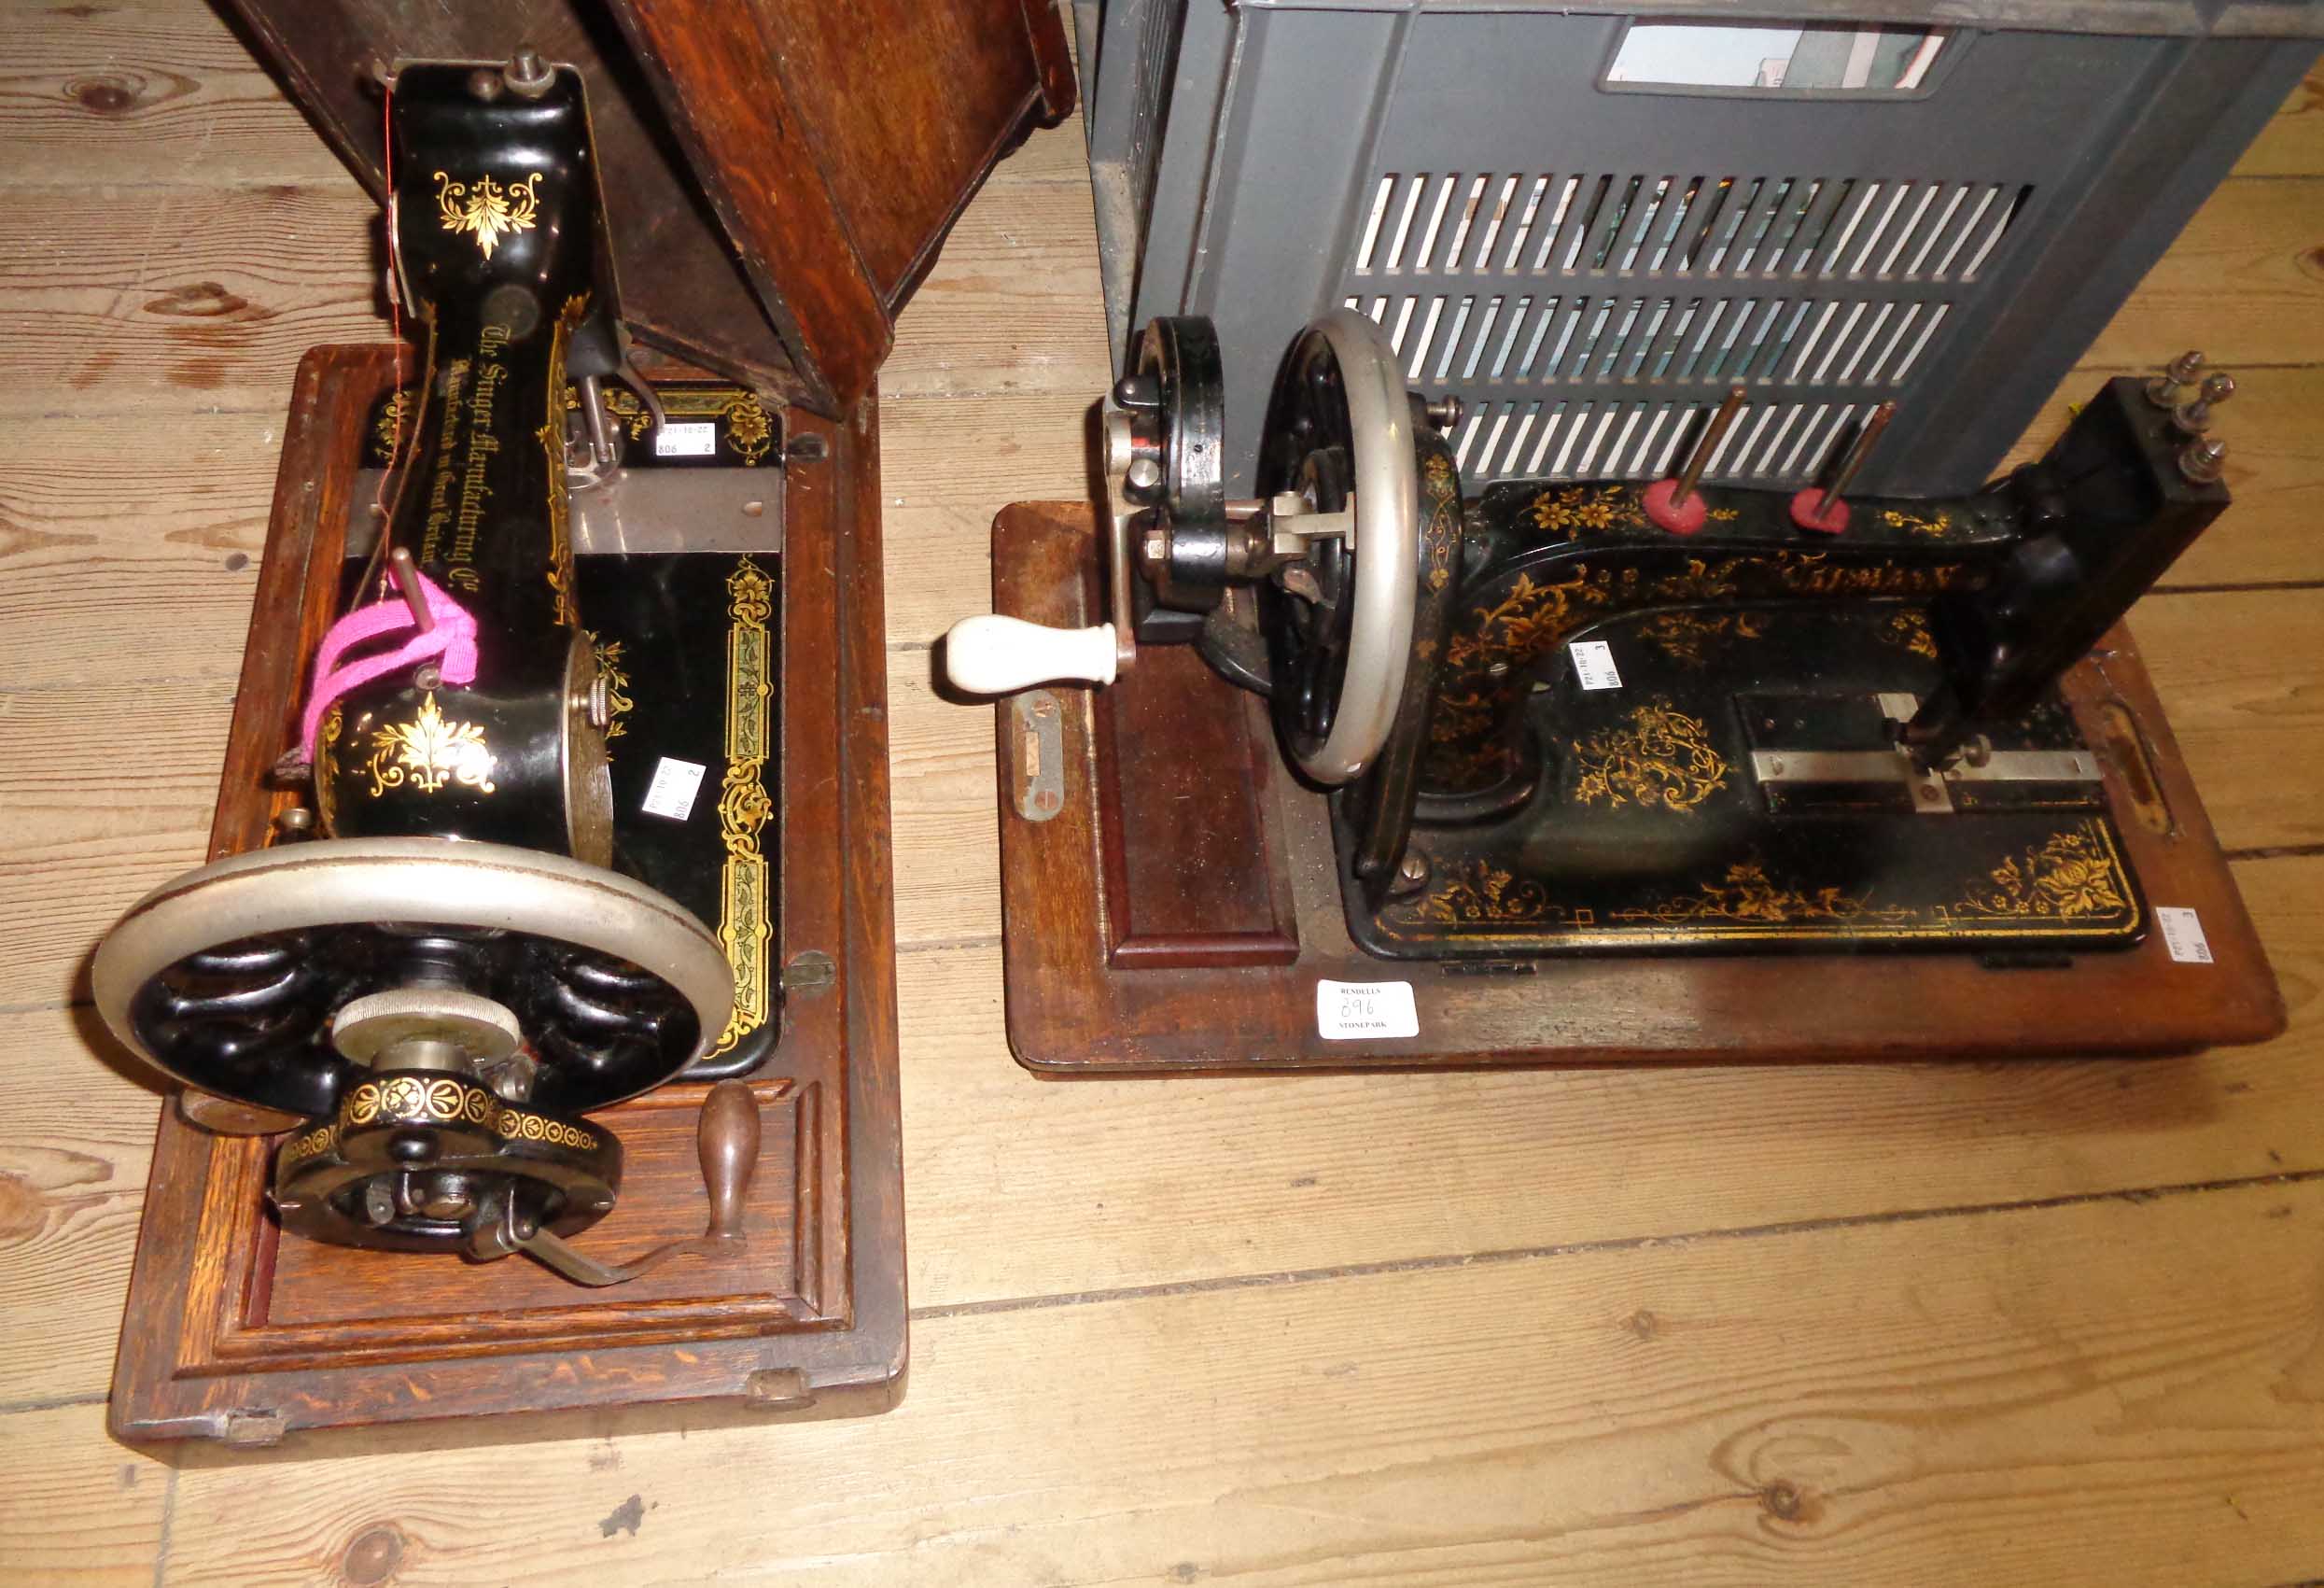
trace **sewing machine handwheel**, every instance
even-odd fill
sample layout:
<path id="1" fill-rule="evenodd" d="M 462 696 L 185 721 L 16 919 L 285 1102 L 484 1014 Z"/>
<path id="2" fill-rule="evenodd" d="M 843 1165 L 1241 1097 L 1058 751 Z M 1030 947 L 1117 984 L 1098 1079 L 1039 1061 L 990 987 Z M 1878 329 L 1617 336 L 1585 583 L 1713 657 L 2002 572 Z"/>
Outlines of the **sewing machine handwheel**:
<path id="1" fill-rule="evenodd" d="M 597 1222 L 615 1205 L 623 1164 L 620 1143 L 603 1125 L 509 1103 L 472 1080 L 432 1072 L 375 1075 L 347 1089 L 331 1117 L 310 1119 L 277 1153 L 273 1201 L 286 1230 L 330 1244 L 389 1250 L 459 1253 L 486 1260 L 509 1254 L 497 1237 L 512 1213 L 518 1226 L 573 1235 Z"/>
<path id="2" fill-rule="evenodd" d="M 235 1101 L 307 1117 L 331 1116 L 343 1091 L 402 1051 L 426 1055 L 429 1067 L 492 1081 L 502 1094 L 541 1112 L 574 1115 L 640 1093 L 674 1075 L 721 1034 L 733 1011 L 733 975 L 719 942 L 682 906 L 636 881 L 565 857 L 514 847 L 423 837 L 312 840 L 234 856 L 180 877 L 138 902 L 100 946 L 91 973 L 97 1008 L 117 1037 L 160 1069 L 189 1085 Z"/>
<path id="3" fill-rule="evenodd" d="M 1291 346 L 1279 372 L 1261 443 L 1257 482 L 1263 497 L 1295 491 L 1314 513 L 1338 513 L 1353 497 L 1355 530 L 1351 542 L 1318 538 L 1303 565 L 1313 584 L 1309 593 L 1264 586 L 1260 623 L 1268 641 L 1273 715 L 1287 753 L 1304 775 L 1325 787 L 1349 782 L 1371 764 L 1394 724 L 1413 643 L 1421 506 L 1412 408 L 1393 348 L 1377 324 L 1343 308 L 1315 320 Z"/>
<path id="4" fill-rule="evenodd" d="M 1176 525 L 1223 525 L 1225 508 L 1224 464 L 1225 400 L 1223 361 L 1214 324 L 1205 316 L 1159 316 L 1149 322 L 1139 340 L 1133 371 L 1116 388 L 1117 402 L 1130 414 L 1133 457 L 1153 458 L 1159 475 L 1153 485 L 1141 485 L 1134 475 L 1127 490 L 1137 499 L 1162 509 Z"/>

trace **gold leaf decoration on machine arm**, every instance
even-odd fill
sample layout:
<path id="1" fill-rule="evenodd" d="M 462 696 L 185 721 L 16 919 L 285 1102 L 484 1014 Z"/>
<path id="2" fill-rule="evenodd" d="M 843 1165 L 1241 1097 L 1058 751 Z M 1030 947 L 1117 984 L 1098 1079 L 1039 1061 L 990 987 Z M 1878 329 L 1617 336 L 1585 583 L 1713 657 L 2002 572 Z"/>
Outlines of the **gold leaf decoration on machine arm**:
<path id="1" fill-rule="evenodd" d="M 449 232 L 472 234 L 487 260 L 504 237 L 534 229 L 538 211 L 538 186 L 544 175 L 536 171 L 522 181 L 504 185 L 483 174 L 467 183 L 453 181 L 446 171 L 434 172 L 441 229 Z"/>
<path id="2" fill-rule="evenodd" d="M 427 692 L 411 723 L 385 723 L 373 733 L 371 756 L 367 766 L 373 798 L 410 781 L 418 793 L 435 794 L 452 781 L 487 794 L 493 793 L 494 758 L 480 724 L 446 719 L 438 706 L 433 692 Z"/>

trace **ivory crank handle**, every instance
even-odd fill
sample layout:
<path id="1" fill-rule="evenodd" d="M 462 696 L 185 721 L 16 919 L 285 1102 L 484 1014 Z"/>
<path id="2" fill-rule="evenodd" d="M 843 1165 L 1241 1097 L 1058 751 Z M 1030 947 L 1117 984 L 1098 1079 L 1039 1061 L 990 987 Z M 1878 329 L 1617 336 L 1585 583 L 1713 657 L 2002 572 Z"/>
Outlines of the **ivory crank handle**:
<path id="1" fill-rule="evenodd" d="M 1060 681 L 1110 685 L 1117 674 L 1116 627 L 1111 623 L 1080 629 L 1055 628 L 997 614 L 981 614 L 961 620 L 947 632 L 945 642 L 945 673 L 951 685 L 964 693 L 991 696 L 1011 694 L 1042 683 Z"/>

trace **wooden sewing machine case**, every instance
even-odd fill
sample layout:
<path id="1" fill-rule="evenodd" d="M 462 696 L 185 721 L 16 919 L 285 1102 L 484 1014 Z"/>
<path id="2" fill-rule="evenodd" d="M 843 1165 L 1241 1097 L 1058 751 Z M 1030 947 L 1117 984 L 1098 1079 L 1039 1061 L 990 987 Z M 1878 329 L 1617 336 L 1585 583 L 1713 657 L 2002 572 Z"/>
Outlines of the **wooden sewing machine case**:
<path id="1" fill-rule="evenodd" d="M 420 1443 L 468 1442 L 630 1426 L 878 1412 L 901 1397 L 907 1356 L 889 826 L 875 374 L 901 309 L 967 199 L 1000 157 L 1072 107 L 1062 25 L 1046 0 L 925 0 L 849 7 L 845 27 L 799 0 L 532 0 L 502 7 L 438 7 L 382 0 L 232 0 L 248 36 L 369 189 L 384 193 L 374 65 L 400 59 L 505 60 L 519 44 L 579 67 L 587 82 L 626 322 L 641 343 L 694 367 L 696 406 L 716 418 L 722 461 L 757 468 L 772 507 L 771 611 L 744 597 L 696 614 L 722 646 L 727 626 L 751 627 L 771 650 L 777 739 L 765 753 L 766 876 L 763 1006 L 780 1033 L 771 1059 L 749 1076 L 764 1126 L 743 1257 L 679 1259 L 631 1286 L 585 1290 L 521 1258 L 483 1265 L 287 1239 L 266 1207 L 273 1137 L 213 1133 L 163 1106 L 111 1397 L 111 1428 L 123 1440 L 265 1448 L 297 1432 L 409 1424 Z M 267 845 L 291 795 L 267 778 L 294 732 L 313 649 L 341 607 L 350 521 L 365 511 L 368 439 L 399 377 L 393 347 L 315 347 L 300 365 L 207 860 Z M 693 1141 L 704 1086 L 680 1079 L 601 1114 L 628 1154 L 623 1195 L 586 1244 L 616 1257 L 700 1230 L 705 1195 Z"/>

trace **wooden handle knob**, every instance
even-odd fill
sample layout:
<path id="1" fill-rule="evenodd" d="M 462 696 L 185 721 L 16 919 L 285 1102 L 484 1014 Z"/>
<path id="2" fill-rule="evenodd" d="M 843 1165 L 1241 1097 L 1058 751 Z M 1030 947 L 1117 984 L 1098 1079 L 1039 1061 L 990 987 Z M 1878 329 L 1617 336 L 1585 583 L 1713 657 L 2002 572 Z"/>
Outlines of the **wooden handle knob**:
<path id="1" fill-rule="evenodd" d="M 747 1082 L 730 1078 L 712 1087 L 701 1108 L 698 1126 L 698 1150 L 710 1211 L 705 1237 L 722 1241 L 742 1236 L 746 1202 L 761 1149 L 762 1125 L 758 1103 Z"/>

